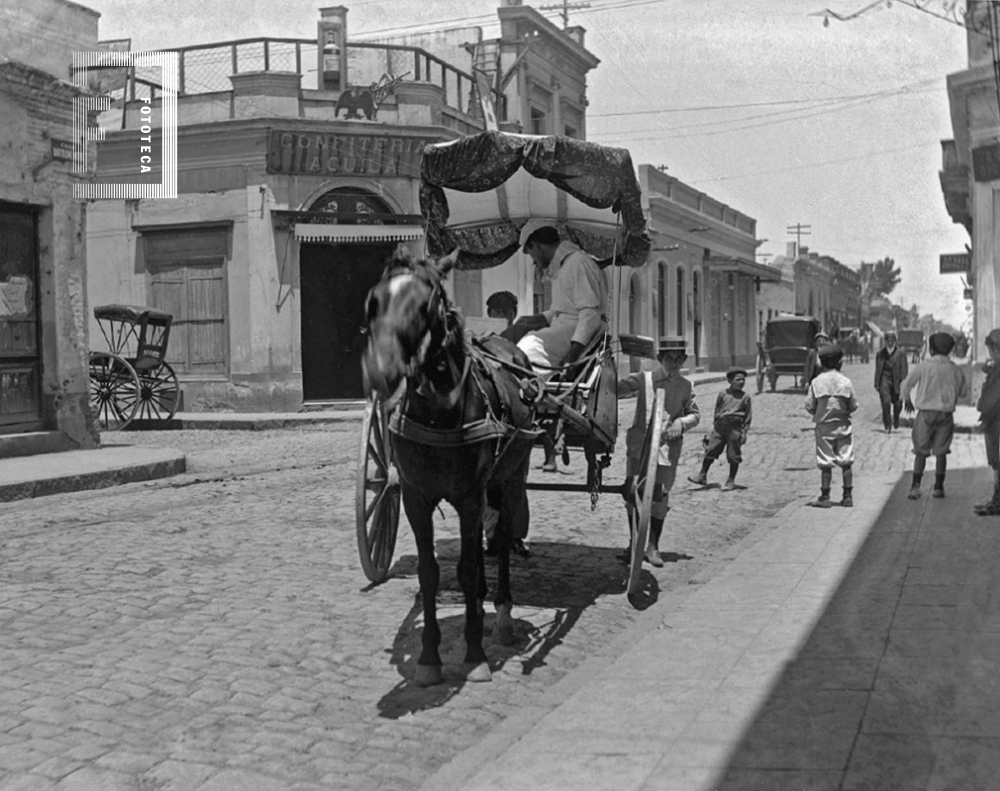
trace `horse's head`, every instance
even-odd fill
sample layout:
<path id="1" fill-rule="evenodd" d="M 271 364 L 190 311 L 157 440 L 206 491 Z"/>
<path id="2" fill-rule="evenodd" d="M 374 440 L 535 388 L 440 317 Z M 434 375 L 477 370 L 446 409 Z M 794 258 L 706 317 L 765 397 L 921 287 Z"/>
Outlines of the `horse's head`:
<path id="1" fill-rule="evenodd" d="M 366 307 L 369 341 L 362 361 L 366 392 L 377 391 L 383 398 L 395 392 L 402 379 L 416 374 L 423 366 L 430 350 L 441 346 L 448 331 L 448 315 L 450 306 L 441 281 L 453 267 L 459 254 L 457 250 L 437 261 L 414 260 L 405 246 L 399 245 L 388 263 L 381 279 L 369 292 Z"/>

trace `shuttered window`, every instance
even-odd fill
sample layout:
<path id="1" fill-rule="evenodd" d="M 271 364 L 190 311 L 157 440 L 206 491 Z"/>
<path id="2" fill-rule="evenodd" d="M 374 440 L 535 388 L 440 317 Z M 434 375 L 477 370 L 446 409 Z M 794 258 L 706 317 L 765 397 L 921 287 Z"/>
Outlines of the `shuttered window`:
<path id="1" fill-rule="evenodd" d="M 204 375 L 228 373 L 228 339 L 225 276 L 228 228 L 212 227 L 143 232 L 146 268 L 149 275 L 150 306 L 172 314 L 173 320 L 166 358 L 178 374 Z"/>

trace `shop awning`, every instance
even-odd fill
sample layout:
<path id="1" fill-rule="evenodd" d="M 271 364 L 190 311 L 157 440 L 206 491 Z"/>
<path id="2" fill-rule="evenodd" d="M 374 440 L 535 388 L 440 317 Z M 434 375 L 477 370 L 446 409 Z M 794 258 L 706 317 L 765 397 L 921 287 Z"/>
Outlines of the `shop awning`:
<path id="1" fill-rule="evenodd" d="M 780 269 L 738 257 L 709 256 L 705 261 L 713 271 L 730 271 L 751 276 L 763 282 L 780 282 L 782 278 L 782 273 Z"/>
<path id="2" fill-rule="evenodd" d="M 367 242 L 400 242 L 422 240 L 424 236 L 424 228 L 418 225 L 333 224 L 307 223 L 295 223 L 293 231 L 295 239 L 302 242 L 321 242 L 344 243 Z"/>

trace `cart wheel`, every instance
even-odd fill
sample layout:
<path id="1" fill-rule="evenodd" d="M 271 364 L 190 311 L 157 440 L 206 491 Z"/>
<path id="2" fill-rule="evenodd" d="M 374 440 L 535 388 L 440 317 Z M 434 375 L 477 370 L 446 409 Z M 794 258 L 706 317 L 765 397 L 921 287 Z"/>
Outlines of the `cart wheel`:
<path id="1" fill-rule="evenodd" d="M 638 503 L 637 513 L 633 514 L 634 518 L 630 520 L 632 533 L 630 568 L 627 590 L 628 596 L 637 593 L 641 568 L 647 546 L 652 502 L 656 476 L 665 395 L 662 390 L 656 391 L 654 400 L 653 395 L 652 378 L 648 373 L 645 377 L 646 389 L 646 404 L 650 405 L 651 414 L 643 447 L 643 454 L 640 469 L 640 479 L 636 482 L 637 492 L 642 494 Z"/>
<path id="2" fill-rule="evenodd" d="M 138 404 L 137 420 L 147 420 L 165 423 L 174 417 L 178 408 L 179 400 L 179 387 L 177 377 L 171 366 L 164 361 L 154 367 L 145 371 L 139 376 L 140 384 Z"/>
<path id="3" fill-rule="evenodd" d="M 359 553 L 362 567 L 367 578 L 374 583 L 384 580 L 391 565 L 397 534 L 400 510 L 400 487 L 397 472 L 393 464 L 392 449 L 388 431 L 388 419 L 381 401 L 376 395 L 366 406 L 362 424 L 360 452 L 356 483 L 356 524 Z"/>
<path id="4" fill-rule="evenodd" d="M 756 383 L 757 387 L 756 391 L 758 395 L 763 392 L 765 376 L 764 366 L 762 361 L 758 359 L 758 364 L 756 372 Z"/>
<path id="5" fill-rule="evenodd" d="M 90 377 L 90 405 L 101 430 L 110 431 L 124 429 L 135 417 L 138 406 L 140 387 L 138 375 L 132 366 L 123 358 L 115 354 L 94 352 L 89 357 Z"/>

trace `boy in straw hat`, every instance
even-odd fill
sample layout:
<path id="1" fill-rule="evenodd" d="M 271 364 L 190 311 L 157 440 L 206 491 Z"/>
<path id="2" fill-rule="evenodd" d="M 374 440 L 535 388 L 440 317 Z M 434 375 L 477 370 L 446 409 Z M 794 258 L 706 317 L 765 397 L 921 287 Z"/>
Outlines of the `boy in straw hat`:
<path id="1" fill-rule="evenodd" d="M 1000 329 L 992 329 L 984 342 L 990 358 L 982 367 L 986 377 L 977 405 L 983 427 L 987 461 L 994 474 L 994 486 L 991 498 L 986 501 L 975 505 L 974 510 L 979 515 L 1000 515 Z"/>
<path id="2" fill-rule="evenodd" d="M 659 550 L 659 543 L 666 515 L 669 511 L 669 493 L 675 480 L 683 443 L 683 434 L 697 426 L 700 416 L 691 381 L 680 375 L 680 370 L 687 358 L 685 338 L 677 337 L 660 340 L 657 358 L 661 367 L 653 373 L 653 390 L 663 390 L 665 394 L 664 428 L 659 441 L 655 486 L 652 497 L 649 543 L 645 551 L 645 560 L 656 567 L 662 567 L 664 562 Z M 626 474 L 630 479 L 641 474 L 640 466 L 649 410 L 654 406 L 646 403 L 642 372 L 637 372 L 618 380 L 617 387 L 619 395 L 638 394 L 634 421 L 626 436 L 627 467 Z M 627 560 L 631 554 L 631 546 L 623 555 Z"/>
<path id="3" fill-rule="evenodd" d="M 818 358 L 822 366 L 821 371 L 808 386 L 805 409 L 814 419 L 817 465 L 821 472 L 821 496 L 809 505 L 821 508 L 830 508 L 833 504 L 830 497 L 833 466 L 841 467 L 843 476 L 843 495 L 841 506 L 853 507 L 853 478 L 852 467 L 854 459 L 852 420 L 851 415 L 859 407 L 850 379 L 840 372 L 843 356 L 841 348 L 835 345 L 826 345 L 818 350 Z"/>
<path id="4" fill-rule="evenodd" d="M 968 385 L 961 369 L 948 358 L 956 342 L 950 334 L 938 332 L 931 335 L 928 344 L 931 356 L 917 365 L 903 382 L 900 392 L 907 415 L 917 410 L 912 431 L 914 461 L 911 488 L 907 498 L 914 500 L 921 498 L 920 485 L 928 456 L 933 455 L 936 461 L 935 478 L 932 497 L 943 498 L 947 459 L 954 432 L 953 414 L 959 400 L 968 395 Z"/>
<path id="5" fill-rule="evenodd" d="M 705 438 L 705 451 L 700 472 L 695 476 L 689 476 L 688 480 L 701 486 L 707 485 L 707 474 L 711 466 L 725 450 L 729 467 L 729 477 L 721 488 L 722 492 L 735 489 L 735 479 L 742 459 L 741 448 L 746 441 L 752 418 L 751 397 L 744 390 L 747 374 L 746 369 L 738 366 L 732 366 L 726 371 L 730 387 L 719 394 L 716 401 L 712 433 Z"/>

